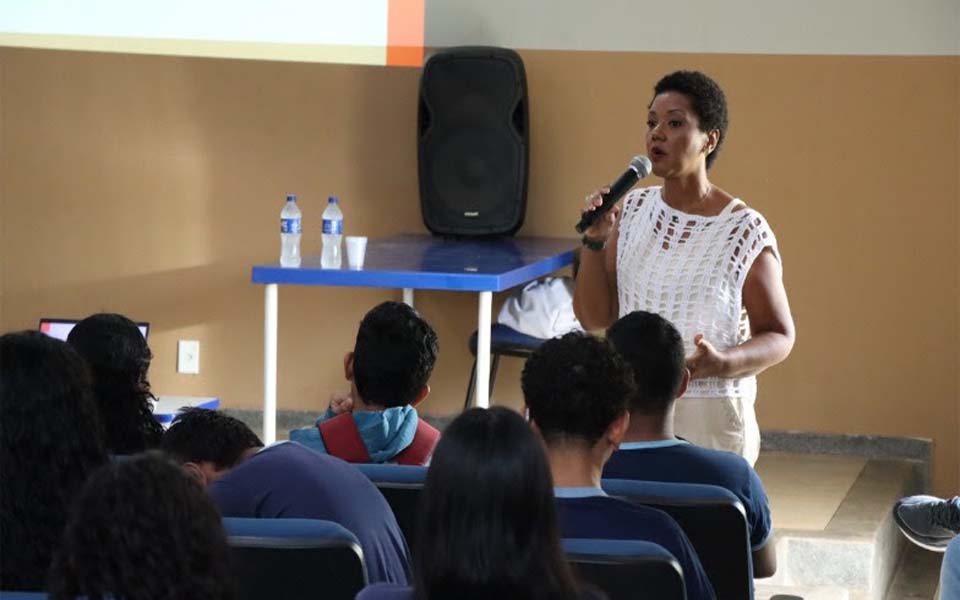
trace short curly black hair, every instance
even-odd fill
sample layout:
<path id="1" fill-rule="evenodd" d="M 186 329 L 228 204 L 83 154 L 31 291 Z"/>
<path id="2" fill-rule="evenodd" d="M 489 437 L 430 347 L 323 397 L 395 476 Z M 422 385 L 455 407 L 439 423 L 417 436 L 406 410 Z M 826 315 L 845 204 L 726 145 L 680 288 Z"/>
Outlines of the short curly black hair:
<path id="1" fill-rule="evenodd" d="M 684 344 L 680 333 L 670 322 L 659 315 L 644 311 L 635 311 L 618 319 L 607 331 L 607 338 L 631 366 L 637 391 L 630 401 L 630 411 L 642 414 L 659 414 L 664 412 L 675 399 L 682 383 L 686 365 Z"/>
<path id="2" fill-rule="evenodd" d="M 377 305 L 366 314 L 361 322 L 355 342 L 353 364 L 354 380 L 359 394 L 365 403 L 388 407 L 402 406 L 412 403 L 427 383 L 434 367 L 439 349 L 436 331 L 411 307 L 402 303 L 389 301 Z"/>
<path id="3" fill-rule="evenodd" d="M 178 463 L 192 462 L 196 463 L 210 462 L 219 470 L 230 468 L 236 465 L 248 449 L 264 446 L 262 441 L 244 422 L 218 411 L 198 408 L 188 408 L 176 416 L 169 429 L 164 433 L 160 448 Z"/>
<path id="4" fill-rule="evenodd" d="M 573 332 L 544 342 L 527 360 L 522 373 L 521 384 L 531 420 L 535 423 L 548 445 L 576 441 L 592 446 L 600 440 L 611 424 L 627 410 L 627 403 L 635 388 L 630 368 L 609 342 L 583 332 Z"/>
<path id="5" fill-rule="evenodd" d="M 126 600 L 162 600 L 182 598 L 221 600 L 236 597 L 229 568 L 229 552 L 220 514 L 199 483 L 181 468 L 157 452 L 150 452 L 104 466 L 92 475 L 74 503 L 68 525 L 49 576 L 50 597 L 55 600 L 122 598 Z"/>
<path id="6" fill-rule="evenodd" d="M 6 590 L 42 590 L 55 546 L 59 544 L 67 518 L 68 508 L 90 474 L 109 459 L 104 446 L 88 368 L 82 358 L 67 344 L 36 331 L 24 331 L 0 336 L 0 555 L 0 581 Z"/>
<path id="7" fill-rule="evenodd" d="M 107 449 L 114 454 L 131 454 L 158 446 L 163 433 L 162 428 L 153 416 L 151 408 L 152 395 L 147 374 L 153 355 L 136 323 L 123 315 L 112 313 L 98 313 L 81 320 L 69 333 L 67 341 L 87 362 L 93 375 L 94 393 L 100 412 Z"/>
<path id="8" fill-rule="evenodd" d="M 681 93 L 689 99 L 692 109 L 699 119 L 699 129 L 706 133 L 712 130 L 718 130 L 720 134 L 716 147 L 706 158 L 706 168 L 710 168 L 715 160 L 726 138 L 729 122 L 727 105 L 725 95 L 722 89 L 713 79 L 698 71 L 680 70 L 667 75 L 660 79 L 654 87 L 654 96 L 667 92 L 674 92 Z"/>

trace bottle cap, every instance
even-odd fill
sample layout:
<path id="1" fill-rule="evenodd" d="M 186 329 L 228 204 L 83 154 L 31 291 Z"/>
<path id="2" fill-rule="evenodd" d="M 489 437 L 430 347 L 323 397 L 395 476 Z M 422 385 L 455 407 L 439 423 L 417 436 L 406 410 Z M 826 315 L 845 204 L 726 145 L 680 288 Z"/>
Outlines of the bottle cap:
<path id="1" fill-rule="evenodd" d="M 336 196 L 329 196 L 328 199 L 328 203 L 338 203 L 338 197 Z"/>
<path id="2" fill-rule="evenodd" d="M 289 202 L 296 202 L 296 195 L 292 194 L 288 194 L 285 199 Z"/>

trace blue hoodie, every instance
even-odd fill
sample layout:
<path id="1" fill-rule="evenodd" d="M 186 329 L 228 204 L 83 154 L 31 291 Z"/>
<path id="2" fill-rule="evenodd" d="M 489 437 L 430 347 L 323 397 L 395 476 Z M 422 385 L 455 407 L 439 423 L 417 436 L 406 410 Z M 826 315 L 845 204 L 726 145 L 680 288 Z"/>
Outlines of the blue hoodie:
<path id="1" fill-rule="evenodd" d="M 412 443 L 416 433 L 418 418 L 416 409 L 410 405 L 387 408 L 383 411 L 359 411 L 351 413 L 369 455 L 371 463 L 382 463 L 389 462 Z M 314 426 L 290 430 L 290 440 L 300 443 L 318 452 L 328 453 L 317 426 L 321 423 L 338 415 L 328 409 L 325 414 L 317 419 Z"/>

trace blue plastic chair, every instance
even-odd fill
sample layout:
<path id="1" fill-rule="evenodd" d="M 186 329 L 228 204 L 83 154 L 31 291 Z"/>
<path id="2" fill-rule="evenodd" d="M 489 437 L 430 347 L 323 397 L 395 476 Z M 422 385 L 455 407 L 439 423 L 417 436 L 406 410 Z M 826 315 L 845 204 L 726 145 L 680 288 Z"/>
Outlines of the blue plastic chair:
<path id="1" fill-rule="evenodd" d="M 743 506 L 739 499 L 729 490 L 714 485 L 656 482 L 614 479 L 604 479 L 601 483 L 603 490 L 610 495 L 635 503 L 659 509 L 669 514 L 683 529 L 697 553 L 707 575 L 714 587 L 718 600 L 734 599 L 749 600 L 754 598 L 752 561 L 749 531 Z"/>
<path id="2" fill-rule="evenodd" d="M 659 600 L 684 600 L 686 596 L 682 570 L 674 556 L 661 546 L 650 542 L 629 540 L 585 539 L 563 539 L 562 543 L 569 562 L 573 565 L 581 580 L 602 590 L 612 600 L 631 600 L 639 598 L 647 598 Z"/>
<path id="3" fill-rule="evenodd" d="M 546 340 L 521 333 L 507 326 L 498 323 L 491 327 L 490 347 L 491 357 L 489 388 L 491 395 L 494 387 L 500 356 L 507 356 L 527 359 Z M 474 358 L 473 365 L 464 403 L 464 411 L 472 405 L 475 389 L 477 365 L 476 357 L 478 332 L 476 331 L 471 335 L 468 346 Z"/>
<path id="4" fill-rule="evenodd" d="M 356 600 L 412 600 L 414 597 L 414 591 L 412 587 L 397 584 L 381 583 L 370 585 L 357 595 Z"/>
<path id="5" fill-rule="evenodd" d="M 412 556 L 416 551 L 416 542 L 421 495 L 428 467 L 386 464 L 357 464 L 356 467 L 370 479 L 383 495 L 390 506 L 407 542 Z"/>
<path id="6" fill-rule="evenodd" d="M 287 600 L 312 600 L 318 597 L 333 599 L 352 600 L 358 592 L 366 586 L 368 580 L 361 547 L 355 535 L 340 525 L 329 521 L 306 519 L 288 519 L 224 518 L 223 522 L 231 549 L 233 573 L 240 589 L 240 598 L 246 600 L 261 600 L 265 598 L 283 598 Z"/>

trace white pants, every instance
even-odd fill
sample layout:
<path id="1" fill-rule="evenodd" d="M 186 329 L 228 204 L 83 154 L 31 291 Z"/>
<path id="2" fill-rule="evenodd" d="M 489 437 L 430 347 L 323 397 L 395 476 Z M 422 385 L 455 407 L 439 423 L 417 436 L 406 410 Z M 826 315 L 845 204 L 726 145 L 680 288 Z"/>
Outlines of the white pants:
<path id="1" fill-rule="evenodd" d="M 699 446 L 732 452 L 743 457 L 753 466 L 758 458 L 760 446 L 760 434 L 755 412 L 753 398 L 708 398 L 683 396 L 676 401 L 674 428 L 677 435 Z"/>

